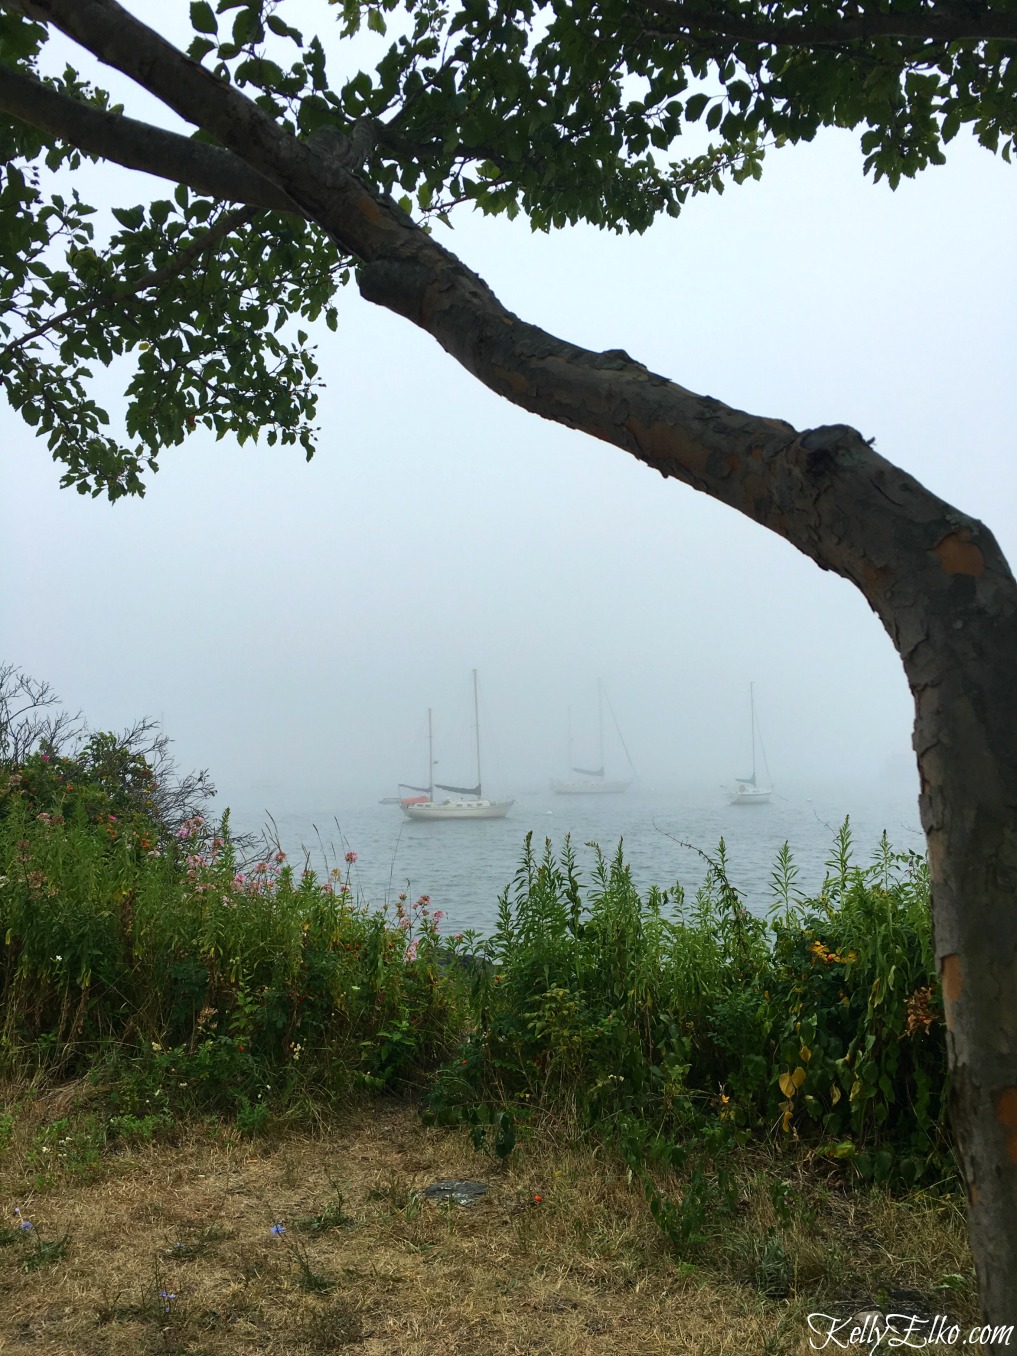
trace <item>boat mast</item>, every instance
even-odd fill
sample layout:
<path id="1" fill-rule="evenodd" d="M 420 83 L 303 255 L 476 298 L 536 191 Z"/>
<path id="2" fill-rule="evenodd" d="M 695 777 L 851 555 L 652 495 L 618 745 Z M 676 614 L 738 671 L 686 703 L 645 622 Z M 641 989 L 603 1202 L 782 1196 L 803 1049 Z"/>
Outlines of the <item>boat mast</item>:
<path id="1" fill-rule="evenodd" d="M 477 776 L 478 798 L 482 798 L 482 785 L 480 759 L 479 714 L 477 670 L 473 669 L 474 706 L 475 710 L 475 729 Z"/>
<path id="2" fill-rule="evenodd" d="M 433 753 L 432 710 L 428 707 L 428 728 L 429 750 L 429 793 L 428 798 L 432 803 L 434 799 L 433 766 L 434 766 Z"/>
<path id="3" fill-rule="evenodd" d="M 750 682 L 750 709 L 752 752 L 752 785 L 756 786 L 756 765 L 755 742 L 754 694 L 754 684 Z"/>
<path id="4" fill-rule="evenodd" d="M 600 776 L 603 777 L 604 771 L 604 750 L 603 729 L 602 710 L 603 688 L 602 680 L 598 677 L 598 764 L 600 771 Z"/>

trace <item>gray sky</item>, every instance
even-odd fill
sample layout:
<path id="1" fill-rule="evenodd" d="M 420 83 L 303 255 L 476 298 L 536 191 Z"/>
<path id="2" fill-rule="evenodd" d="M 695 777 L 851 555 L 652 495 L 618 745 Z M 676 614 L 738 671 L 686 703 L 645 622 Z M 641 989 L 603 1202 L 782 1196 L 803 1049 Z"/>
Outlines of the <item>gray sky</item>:
<path id="1" fill-rule="evenodd" d="M 350 288 L 341 298 L 340 333 L 317 335 L 324 379 L 319 453 L 308 466 L 294 450 L 237 447 L 199 435 L 167 454 L 143 501 L 111 505 L 62 490 L 45 448 L 9 409 L 1 412 L 4 521 L 0 652 L 55 688 L 96 727 L 121 727 L 142 714 L 162 718 L 182 764 L 210 766 L 225 803 L 254 799 L 284 810 L 353 791 L 376 797 L 425 774 L 427 707 L 432 707 L 444 775 L 463 777 L 472 667 L 480 669 L 487 790 L 518 791 L 564 773 L 568 709 L 577 735 L 594 726 L 596 677 L 602 677 L 643 781 L 716 785 L 746 771 L 748 682 L 753 681 L 772 777 L 780 786 L 910 780 L 911 699 L 891 644 L 857 592 L 760 528 L 603 445 L 519 411 L 487 392 L 407 322 L 366 305 Z M 1017 559 L 1017 481 L 1012 413 L 1017 172 L 960 137 L 948 150 L 950 163 L 893 192 L 863 179 L 854 136 L 828 132 L 811 145 L 772 155 L 761 181 L 698 200 L 639 239 L 580 229 L 533 237 L 524 223 L 459 215 L 447 242 L 520 315 L 589 348 L 619 348 L 688 387 L 801 427 L 846 421 L 876 440 L 879 451 L 994 530 L 1010 560 Z M 109 193 L 130 204 L 148 195 L 148 182 L 110 172 Z M 127 377 L 119 371 L 105 380 L 114 409 Z"/>

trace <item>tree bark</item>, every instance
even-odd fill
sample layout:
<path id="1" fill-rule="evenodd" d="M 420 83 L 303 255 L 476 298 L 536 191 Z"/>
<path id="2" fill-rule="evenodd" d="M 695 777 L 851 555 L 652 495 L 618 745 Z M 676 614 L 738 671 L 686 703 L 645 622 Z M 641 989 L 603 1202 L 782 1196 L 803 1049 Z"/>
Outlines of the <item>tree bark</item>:
<path id="1" fill-rule="evenodd" d="M 450 355 L 494 391 L 527 410 L 611 443 L 660 472 L 731 506 L 786 539 L 820 565 L 853 581 L 876 612 L 901 656 L 916 705 L 914 742 L 921 776 L 920 809 L 929 847 L 936 946 L 946 1006 L 955 1127 L 968 1194 L 970 1228 L 985 1321 L 1000 1326 L 1017 1320 L 1017 618 L 1017 585 L 990 531 L 949 505 L 876 453 L 855 430 L 838 425 L 799 432 L 781 420 L 748 415 L 654 374 L 622 351 L 590 352 L 525 323 L 502 306 L 486 284 L 392 204 L 319 148 L 300 142 L 237 91 L 194 64 L 111 0 L 32 0 L 31 13 L 48 19 L 103 60 L 132 77 L 186 119 L 213 135 L 260 178 L 269 181 L 361 264 L 360 287 L 365 298 L 398 313 L 430 333 Z M 1001 1353 L 1009 1344 L 1001 1339 L 982 1348 Z"/>

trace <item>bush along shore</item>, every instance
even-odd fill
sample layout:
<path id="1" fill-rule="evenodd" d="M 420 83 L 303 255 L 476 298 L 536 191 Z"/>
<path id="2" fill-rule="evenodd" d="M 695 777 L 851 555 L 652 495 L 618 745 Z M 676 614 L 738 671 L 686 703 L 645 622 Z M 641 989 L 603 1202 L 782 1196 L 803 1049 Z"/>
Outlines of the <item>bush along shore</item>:
<path id="1" fill-rule="evenodd" d="M 847 822 L 832 845 L 827 878 L 817 898 L 801 897 L 789 848 L 777 855 L 767 917 L 756 916 L 729 883 L 723 842 L 694 901 L 677 888 L 638 894 L 619 849 L 582 882 L 567 839 L 558 851 L 526 842 L 519 871 L 501 899 L 494 934 L 445 936 L 427 897 L 372 910 L 350 888 L 351 853 L 327 875 L 294 868 L 279 850 L 240 856 L 227 822 L 162 814 L 146 758 L 100 735 L 69 756 L 45 745 L 0 769 L 0 1076 L 5 1090 L 0 1155 L 15 1152 L 33 1193 L 55 1189 L 69 1173 L 98 1174 L 112 1152 L 177 1141 L 194 1125 L 213 1124 L 250 1137 L 321 1129 L 377 1098 L 410 1099 L 430 1127 L 463 1128 L 494 1173 L 550 1147 L 563 1161 L 579 1149 L 625 1181 L 674 1267 L 718 1274 L 783 1304 L 823 1303 L 834 1316 L 868 1300 L 926 1316 L 977 1312 L 947 1121 L 946 1053 L 923 858 L 895 853 L 884 837 L 870 865 L 855 864 Z M 41 1123 L 27 1114 L 34 1093 L 74 1081 L 90 1090 L 80 1109 Z M 902 1238 L 923 1236 L 924 1261 L 879 1232 L 876 1215 Z M 835 1236 L 820 1241 L 829 1212 Z"/>

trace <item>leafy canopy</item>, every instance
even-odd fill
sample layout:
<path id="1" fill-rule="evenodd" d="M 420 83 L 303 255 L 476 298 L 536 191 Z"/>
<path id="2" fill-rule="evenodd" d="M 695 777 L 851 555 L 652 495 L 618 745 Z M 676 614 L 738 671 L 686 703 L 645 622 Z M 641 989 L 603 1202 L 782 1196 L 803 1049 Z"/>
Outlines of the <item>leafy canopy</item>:
<path id="1" fill-rule="evenodd" d="M 534 229 L 547 230 L 582 221 L 619 231 L 644 231 L 660 213 L 677 216 L 689 196 L 759 175 L 768 147 L 812 138 L 825 125 L 860 129 L 866 170 L 892 184 L 944 159 L 944 146 L 966 125 L 986 147 L 1011 159 L 1017 122 L 1017 9 L 1011 0 L 973 4 L 875 0 L 684 3 L 679 0 L 448 0 L 319 0 L 198 0 L 190 5 L 189 56 L 238 88 L 299 138 L 335 149 L 377 196 L 391 195 L 425 227 L 467 203 L 486 213 L 524 214 Z M 91 162 L 117 158 L 115 130 L 86 137 L 81 113 L 131 114 L 55 56 L 48 29 L 10 0 L 0 11 L 0 330 L 2 379 L 9 403 L 41 434 L 64 471 L 62 483 L 94 495 L 141 494 L 163 448 L 179 444 L 194 428 L 314 449 L 318 370 L 306 325 L 322 316 L 336 328 L 335 294 L 357 269 L 312 221 L 164 166 L 155 147 L 133 164 L 181 182 L 165 196 L 113 209 L 111 220 L 85 201 Z M 93 388 L 95 369 L 114 362 L 128 373 L 124 427 L 117 433 Z M 58 96 L 47 114 L 39 113 L 39 88 Z"/>

